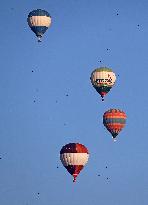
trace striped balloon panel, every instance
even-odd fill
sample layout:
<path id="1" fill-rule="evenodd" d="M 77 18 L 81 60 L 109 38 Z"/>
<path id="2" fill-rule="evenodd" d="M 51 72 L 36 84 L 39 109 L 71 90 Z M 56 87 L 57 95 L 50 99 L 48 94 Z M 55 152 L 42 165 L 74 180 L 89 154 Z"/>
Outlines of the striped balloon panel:
<path id="1" fill-rule="evenodd" d="M 28 17 L 35 16 L 46 16 L 50 17 L 50 14 L 46 11 L 41 9 L 38 9 L 31 11 L 28 16 Z"/>
<path id="2" fill-rule="evenodd" d="M 83 165 L 83 166 L 87 163 L 89 156 L 89 154 L 85 153 L 62 153 L 64 154 L 60 154 L 60 158 L 63 165 L 66 167 L 70 165 Z"/>
<path id="3" fill-rule="evenodd" d="M 32 16 L 28 18 L 28 23 L 30 27 L 35 27 L 44 26 L 48 28 L 50 26 L 51 22 L 51 18 L 47 16 Z"/>
<path id="4" fill-rule="evenodd" d="M 106 126 L 107 130 L 113 135 L 116 133 L 118 133 L 119 135 L 119 133 L 122 129 L 124 126 L 118 125 L 114 125 L 116 126 Z"/>
<path id="5" fill-rule="evenodd" d="M 126 114 L 122 111 L 115 109 L 110 109 L 110 110 L 105 112 L 103 116 L 103 118 L 121 118 L 126 119 Z"/>
<path id="6" fill-rule="evenodd" d="M 107 86 L 112 87 L 114 84 L 116 80 L 116 78 L 115 74 L 111 71 L 99 69 L 97 69 L 93 71 L 91 75 L 91 80 L 92 84 L 94 87 Z"/>
<path id="7" fill-rule="evenodd" d="M 83 145 L 78 143 L 68 143 L 70 144 L 65 144 L 67 145 L 63 146 L 60 152 L 60 154 L 67 153 L 89 153 L 87 148 Z"/>
<path id="8" fill-rule="evenodd" d="M 109 92 L 112 87 L 107 86 L 103 86 L 103 85 L 99 87 L 98 86 L 94 86 L 94 87 L 99 94 L 103 97 Z"/>
<path id="9" fill-rule="evenodd" d="M 31 30 L 35 33 L 37 37 L 42 37 L 44 33 L 45 33 L 48 28 L 43 26 L 38 26 L 40 27 L 31 27 Z"/>
<path id="10" fill-rule="evenodd" d="M 125 124 L 126 120 L 123 118 L 104 118 L 103 121 L 103 123 L 108 124 L 112 123 L 117 124 L 115 123 L 120 124 Z"/>
<path id="11" fill-rule="evenodd" d="M 84 167 L 83 165 L 69 165 L 65 167 L 70 174 L 76 177 Z"/>
<path id="12" fill-rule="evenodd" d="M 116 113 L 114 114 L 119 113 L 125 114 L 126 113 L 119 109 L 109 109 L 109 110 L 104 113 L 109 113 L 107 114 L 112 113 Z"/>
<path id="13" fill-rule="evenodd" d="M 110 123 L 106 124 L 104 122 L 104 124 L 107 128 L 111 130 L 112 128 L 112 130 L 115 129 L 120 129 L 124 128 L 125 124 L 115 123 L 108 124 Z"/>

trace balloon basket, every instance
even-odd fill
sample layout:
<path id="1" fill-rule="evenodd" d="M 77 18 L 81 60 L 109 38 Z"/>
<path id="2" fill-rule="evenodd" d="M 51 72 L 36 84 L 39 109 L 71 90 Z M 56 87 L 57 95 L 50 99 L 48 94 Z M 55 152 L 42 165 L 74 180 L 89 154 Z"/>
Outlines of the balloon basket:
<path id="1" fill-rule="evenodd" d="M 115 141 L 116 143 L 117 139 L 112 137 L 114 143 Z"/>
<path id="2" fill-rule="evenodd" d="M 38 37 L 38 43 L 41 43 L 42 42 L 41 37 Z"/>

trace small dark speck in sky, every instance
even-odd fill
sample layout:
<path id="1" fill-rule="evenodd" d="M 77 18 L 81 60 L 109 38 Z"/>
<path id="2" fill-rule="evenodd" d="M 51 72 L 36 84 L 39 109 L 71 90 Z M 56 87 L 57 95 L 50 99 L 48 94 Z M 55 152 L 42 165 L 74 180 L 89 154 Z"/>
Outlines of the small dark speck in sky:
<path id="1" fill-rule="evenodd" d="M 57 170 L 59 168 L 57 165 Z"/>
<path id="2" fill-rule="evenodd" d="M 69 96 L 67 93 L 66 96 Z"/>
<path id="3" fill-rule="evenodd" d="M 11 8 L 11 10 L 14 10 L 14 8 Z"/>
<path id="4" fill-rule="evenodd" d="M 107 181 L 109 179 L 107 176 Z"/>
<path id="5" fill-rule="evenodd" d="M 40 194 L 38 191 L 38 196 Z"/>
<path id="6" fill-rule="evenodd" d="M 101 63 L 101 59 L 99 62 Z"/>
<path id="7" fill-rule="evenodd" d="M 0 159 L 2 159 L 1 156 Z"/>
<path id="8" fill-rule="evenodd" d="M 119 14 L 120 13 L 117 13 L 117 17 Z"/>
<path id="9" fill-rule="evenodd" d="M 107 48 L 107 52 L 109 49 L 110 48 Z"/>
<path id="10" fill-rule="evenodd" d="M 100 174 L 97 175 L 100 176 Z"/>
<path id="11" fill-rule="evenodd" d="M 137 26 L 139 27 L 141 25 L 138 24 Z"/>
<path id="12" fill-rule="evenodd" d="M 56 104 L 58 102 L 56 99 Z"/>
<path id="13" fill-rule="evenodd" d="M 64 123 L 64 126 L 66 126 L 66 123 Z"/>
<path id="14" fill-rule="evenodd" d="M 36 101 L 37 100 L 32 101 L 35 103 Z"/>
<path id="15" fill-rule="evenodd" d="M 32 72 L 34 72 L 33 69 Z"/>
<path id="16" fill-rule="evenodd" d="M 107 166 L 106 167 L 107 169 Z"/>

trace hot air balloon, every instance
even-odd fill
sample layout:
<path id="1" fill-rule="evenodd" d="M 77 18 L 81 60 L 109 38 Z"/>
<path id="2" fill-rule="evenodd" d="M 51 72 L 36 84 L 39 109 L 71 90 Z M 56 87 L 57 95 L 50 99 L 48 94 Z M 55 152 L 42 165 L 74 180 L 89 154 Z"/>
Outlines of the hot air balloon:
<path id="1" fill-rule="evenodd" d="M 96 69 L 91 73 L 91 77 L 90 77 L 92 85 L 101 96 L 102 97 L 102 101 L 104 100 L 104 96 L 108 93 L 113 86 L 116 80 L 116 78 L 115 74 L 112 70 L 112 69 L 105 67 L 101 67 Z"/>
<path id="2" fill-rule="evenodd" d="M 83 145 L 78 143 L 69 143 L 62 147 L 62 148 L 60 152 L 60 158 L 63 165 L 67 170 L 73 177 L 73 182 L 75 182 L 78 175 L 83 168 L 84 166 L 87 162 L 89 157 L 89 153 L 87 148 Z"/>
<path id="3" fill-rule="evenodd" d="M 119 133 L 124 127 L 126 122 L 126 116 L 125 112 L 122 111 L 118 109 L 111 109 L 107 111 L 106 111 L 103 116 L 103 123 L 104 125 L 107 129 L 112 135 L 112 139 L 113 137 L 114 141 L 116 141 L 116 137 Z"/>
<path id="4" fill-rule="evenodd" d="M 41 42 L 41 39 L 43 35 L 49 27 L 51 24 L 51 17 L 49 13 L 47 11 L 39 9 L 38 9 L 31 11 L 29 14 L 27 19 L 28 23 L 28 24 L 31 29 L 36 35 L 38 38 L 38 42 Z"/>

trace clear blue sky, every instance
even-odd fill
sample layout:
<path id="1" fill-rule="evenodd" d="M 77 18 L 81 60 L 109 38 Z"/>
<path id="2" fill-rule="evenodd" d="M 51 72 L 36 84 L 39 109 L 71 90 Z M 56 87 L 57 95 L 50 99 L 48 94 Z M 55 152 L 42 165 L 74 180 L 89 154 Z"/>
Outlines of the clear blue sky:
<path id="1" fill-rule="evenodd" d="M 148 0 L 128 0 L 130 1 L 108 0 L 32 0 L 28 1 L 6 0 L 1 3 L 0 14 L 1 22 L 0 31 L 1 35 L 0 52 L 0 158 L 0 205 L 63 205 L 67 204 L 76 205 L 126 205 L 148 205 L 148 151 L 147 147 L 148 141 L 148 127 L 147 123 L 148 103 L 147 83 L 148 69 Z M 62 146 L 70 142 L 79 142 L 85 145 L 90 151 L 90 158 L 88 163 L 77 179 L 77 183 L 73 184 L 71 176 L 62 165 L 59 159 L 59 153 Z M 101 66 L 107 66 L 113 69 L 117 76 L 116 84 L 112 89 L 103 102 L 91 84 L 89 78 L 93 69 Z M 29 28 L 26 21 L 28 13 L 35 8 L 46 9 L 52 16 L 52 26 L 44 35 L 42 44 L 38 44 L 35 35 Z M 111 136 L 102 123 L 102 114 L 110 108 L 117 108 L 122 109 L 126 112 L 128 117 L 126 127 L 119 135 L 117 142 L 113 143 Z"/>

